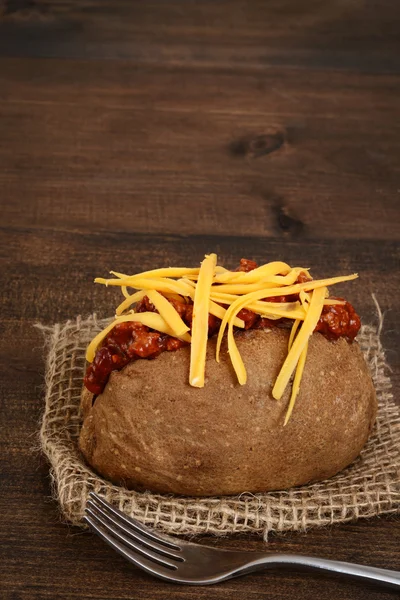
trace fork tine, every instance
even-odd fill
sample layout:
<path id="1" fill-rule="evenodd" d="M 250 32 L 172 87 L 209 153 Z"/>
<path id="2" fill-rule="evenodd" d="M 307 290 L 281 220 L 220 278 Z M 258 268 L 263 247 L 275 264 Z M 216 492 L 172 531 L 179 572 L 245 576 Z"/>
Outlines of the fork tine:
<path id="1" fill-rule="evenodd" d="M 174 570 L 178 567 L 175 563 L 161 555 L 154 552 L 149 549 L 134 542 L 116 529 L 105 519 L 94 512 L 89 508 L 87 507 L 86 512 L 87 521 L 93 526 L 93 521 L 99 525 L 103 534 L 103 538 L 111 536 L 116 546 L 121 547 L 132 556 L 136 556 L 136 558 L 143 557 L 148 560 L 161 566 Z M 95 531 L 99 533 L 98 529 Z"/>
<path id="2" fill-rule="evenodd" d="M 159 563 L 156 563 L 130 550 L 117 540 L 105 530 L 101 527 L 89 516 L 85 514 L 84 519 L 92 530 L 104 541 L 116 551 L 133 564 L 154 576 L 156 576 L 169 581 L 174 581 L 174 577 L 173 574 L 176 569 L 176 566 L 163 565 Z"/>
<path id="3" fill-rule="evenodd" d="M 183 550 L 180 546 L 176 544 L 174 539 L 169 536 L 155 533 L 154 531 L 143 525 L 136 520 L 129 517 L 114 507 L 94 492 L 90 492 L 90 501 L 94 501 L 98 505 L 100 505 L 119 519 L 125 523 L 128 527 L 150 539 L 173 550 L 179 551 Z"/>
<path id="4" fill-rule="evenodd" d="M 116 528 L 127 540 L 131 540 L 135 545 L 135 549 L 137 543 L 165 557 L 180 561 L 184 560 L 180 554 L 171 550 L 166 546 L 152 540 L 132 528 L 128 528 L 126 524 L 99 505 L 95 504 L 91 499 L 87 502 L 86 511 L 90 510 L 90 514 L 94 515 L 97 517 L 101 518 L 104 523 L 107 523 L 108 528 Z"/>

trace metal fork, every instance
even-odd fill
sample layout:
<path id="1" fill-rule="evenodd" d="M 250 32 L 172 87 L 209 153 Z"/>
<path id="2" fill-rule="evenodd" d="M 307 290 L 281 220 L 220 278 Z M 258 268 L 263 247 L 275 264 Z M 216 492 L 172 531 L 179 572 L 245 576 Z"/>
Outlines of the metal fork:
<path id="1" fill-rule="evenodd" d="M 193 585 L 204 585 L 217 583 L 264 568 L 279 567 L 302 567 L 315 570 L 333 572 L 360 578 L 366 581 L 381 583 L 400 589 L 400 572 L 313 557 L 287 554 L 268 554 L 264 552 L 256 552 L 233 550 L 227 550 L 196 544 L 171 537 L 157 532 L 128 517 L 92 492 L 86 507 L 85 520 L 93 531 L 97 533 L 101 538 L 130 562 L 152 575 L 170 582 Z"/>

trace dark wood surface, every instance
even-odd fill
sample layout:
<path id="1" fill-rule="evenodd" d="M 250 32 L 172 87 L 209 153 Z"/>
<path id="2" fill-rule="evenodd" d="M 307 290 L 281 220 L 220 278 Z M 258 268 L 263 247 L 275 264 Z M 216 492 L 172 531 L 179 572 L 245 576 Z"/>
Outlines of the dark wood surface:
<path id="1" fill-rule="evenodd" d="M 245 256 L 261 260 L 282 259 L 311 266 L 316 276 L 359 271 L 360 281 L 346 286 L 346 296 L 356 305 L 365 322 L 377 322 L 373 291 L 385 315 L 383 335 L 397 400 L 400 388 L 398 307 L 400 251 L 399 95 L 400 91 L 400 5 L 389 0 L 280 1 L 79 1 L 1 0 L 0 5 L 0 220 L 1 308 L 0 318 L 1 478 L 1 526 L 0 596 L 9 599 L 75 598 L 122 599 L 212 598 L 381 600 L 397 597 L 394 592 L 333 577 L 292 572 L 259 573 L 209 588 L 178 587 L 160 582 L 133 568 L 92 535 L 63 524 L 51 495 L 48 466 L 38 450 L 37 430 L 43 405 L 44 359 L 41 336 L 33 326 L 38 321 L 48 324 L 93 311 L 107 317 L 115 304 L 113 293 L 92 285 L 92 278 L 113 269 L 132 271 L 164 265 L 198 263 L 206 251 L 216 251 L 229 267 Z M 393 516 L 300 534 L 271 537 L 268 550 L 295 552 L 400 569 L 400 519 Z M 255 537 L 204 540 L 223 547 L 258 549 L 264 544 Z"/>

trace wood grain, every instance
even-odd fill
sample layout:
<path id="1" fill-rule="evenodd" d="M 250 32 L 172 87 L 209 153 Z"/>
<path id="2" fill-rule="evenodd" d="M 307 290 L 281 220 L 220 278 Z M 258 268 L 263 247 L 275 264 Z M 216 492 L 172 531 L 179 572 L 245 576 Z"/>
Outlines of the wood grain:
<path id="1" fill-rule="evenodd" d="M 227 266 L 234 266 L 243 255 L 261 261 L 278 258 L 311 267 L 315 276 L 358 271 L 361 279 L 340 288 L 369 324 L 377 321 L 373 292 L 385 314 L 382 340 L 387 352 L 396 401 L 400 402 L 400 374 L 398 314 L 400 247 L 399 107 L 400 67 L 399 8 L 397 2 L 349 0 L 271 1 L 139 1 L 1 0 L 0 11 L 0 401 L 2 417 L 0 479 L 1 597 L 7 600 L 93 598 L 171 599 L 178 598 L 211 598 L 385 600 L 396 597 L 397 593 L 331 576 L 306 575 L 300 571 L 261 573 L 210 588 L 175 587 L 155 580 L 133 568 L 92 535 L 61 523 L 52 494 L 47 465 L 39 451 L 37 434 L 43 404 L 45 352 L 41 333 L 33 326 L 39 321 L 49 324 L 95 311 L 101 316 L 109 316 L 118 292 L 92 284 L 93 278 L 115 268 L 132 272 L 156 266 L 199 263 L 205 252 L 216 251 Z M 269 539 L 270 552 L 294 552 L 399 569 L 400 521 L 397 516 Z M 224 547 L 261 549 L 261 540 L 241 535 L 231 539 L 206 538 L 201 542 Z"/>
<path id="2" fill-rule="evenodd" d="M 189 70 L 173 69 L 169 71 L 134 69 L 124 62 L 118 70 L 107 62 L 64 61 L 61 72 L 57 61 L 0 59 L 0 120 L 2 128 L 0 185 L 6 198 L 24 197 L 24 212 L 15 201 L 4 203 L 2 224 L 53 227 L 77 231 L 110 229 L 129 232 L 232 235 L 279 235 L 283 230 L 302 240 L 315 238 L 398 239 L 400 231 L 397 209 L 400 198 L 398 157 L 400 142 L 400 127 L 396 115 L 400 86 L 393 76 L 380 77 L 379 89 L 373 86 L 374 77 L 310 72 L 306 82 L 302 72 L 274 70 L 255 76 L 226 74 L 215 77 L 204 71 L 193 77 Z"/>
<path id="3" fill-rule="evenodd" d="M 133 60 L 138 64 L 187 65 L 194 70 L 197 66 L 235 70 L 259 70 L 268 66 L 355 70 L 367 72 L 398 72 L 400 63 L 397 5 L 389 0 L 365 2 L 361 0 L 334 0 L 328 4 L 322 0 L 311 0 L 306 3 L 283 0 L 263 1 L 194 0 L 188 7 L 186 0 L 140 2 L 125 0 L 88 1 L 83 3 L 72 0 L 3 0 L 3 12 L 0 27 L 0 55 L 4 56 Z"/>

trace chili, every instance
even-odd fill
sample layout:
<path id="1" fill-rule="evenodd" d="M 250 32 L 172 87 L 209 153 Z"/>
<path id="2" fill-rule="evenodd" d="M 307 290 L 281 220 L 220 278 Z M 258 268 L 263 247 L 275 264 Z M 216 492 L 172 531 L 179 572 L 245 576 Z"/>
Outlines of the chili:
<path id="1" fill-rule="evenodd" d="M 93 362 L 88 366 L 84 380 L 85 387 L 96 396 L 102 392 L 112 371 L 121 369 L 131 361 L 143 358 L 154 359 L 163 351 L 174 351 L 188 344 L 171 336 L 153 331 L 148 327 L 136 322 L 124 322 L 116 325 L 103 341 L 96 353 Z M 356 337 L 361 325 L 360 319 L 351 304 L 347 301 L 342 305 L 325 305 L 315 330 L 331 340 L 336 340 L 340 337 L 344 337 L 351 341 Z M 271 320 L 261 317 L 248 309 L 244 308 L 236 315 L 245 322 L 245 329 L 255 329 L 268 328 L 287 325 L 287 319 Z M 189 299 L 180 301 L 175 298 L 168 298 L 169 302 L 173 305 L 185 323 L 191 328 L 193 315 L 193 302 Z M 135 312 L 158 312 L 147 296 L 136 304 Z M 241 259 L 240 264 L 236 271 L 248 272 L 258 267 L 256 262 L 246 259 Z M 210 314 L 209 319 L 209 336 L 213 335 L 218 331 L 221 320 Z M 268 299 L 269 302 L 289 302 L 298 300 L 298 295 L 283 295 Z M 309 280 L 308 275 L 301 273 L 296 281 L 300 283 Z"/>

